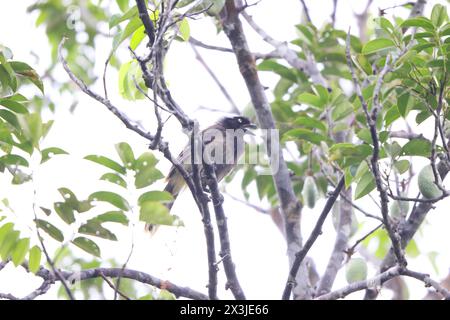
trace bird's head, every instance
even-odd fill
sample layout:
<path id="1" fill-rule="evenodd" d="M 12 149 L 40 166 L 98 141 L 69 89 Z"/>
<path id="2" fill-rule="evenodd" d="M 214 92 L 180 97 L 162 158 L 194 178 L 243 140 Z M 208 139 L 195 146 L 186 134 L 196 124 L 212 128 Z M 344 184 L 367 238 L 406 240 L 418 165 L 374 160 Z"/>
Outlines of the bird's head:
<path id="1" fill-rule="evenodd" d="M 226 129 L 231 129 L 236 130 L 240 129 L 247 133 L 254 134 L 248 130 L 255 129 L 258 127 L 250 121 L 247 117 L 241 116 L 228 116 L 223 118 L 218 121 L 218 124 L 222 126 Z"/>

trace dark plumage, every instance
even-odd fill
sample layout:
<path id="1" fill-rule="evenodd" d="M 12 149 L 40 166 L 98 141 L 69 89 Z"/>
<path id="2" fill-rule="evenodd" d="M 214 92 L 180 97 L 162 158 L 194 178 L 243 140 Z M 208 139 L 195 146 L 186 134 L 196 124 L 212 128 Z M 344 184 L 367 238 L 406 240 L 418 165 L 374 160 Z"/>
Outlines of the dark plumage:
<path id="1" fill-rule="evenodd" d="M 248 118 L 241 116 L 230 116 L 219 119 L 216 123 L 201 131 L 204 148 L 201 153 L 202 156 L 209 155 L 209 157 L 205 156 L 205 161 L 210 158 L 215 167 L 217 179 L 220 182 L 236 166 L 237 162 L 244 152 L 244 142 L 243 138 L 246 133 L 253 134 L 249 129 L 256 129 L 256 126 Z M 167 177 L 167 184 L 164 190 L 172 194 L 174 201 L 165 205 L 170 209 L 174 203 L 178 195 L 185 185 L 185 181 L 176 168 L 172 166 Z M 189 143 L 179 155 L 177 159 L 183 165 L 187 172 L 192 172 L 191 147 Z M 150 232 L 155 230 L 155 226 L 147 224 L 147 228 Z M 200 174 L 202 175 L 202 170 L 201 159 L 199 159 Z"/>

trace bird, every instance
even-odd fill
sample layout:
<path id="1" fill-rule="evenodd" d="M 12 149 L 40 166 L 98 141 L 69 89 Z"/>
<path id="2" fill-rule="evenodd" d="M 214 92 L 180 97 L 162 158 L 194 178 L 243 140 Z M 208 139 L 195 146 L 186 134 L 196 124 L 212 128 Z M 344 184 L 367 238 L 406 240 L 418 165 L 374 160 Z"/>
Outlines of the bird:
<path id="1" fill-rule="evenodd" d="M 209 163 L 214 165 L 217 181 L 219 182 L 231 172 L 236 166 L 245 149 L 244 135 L 248 134 L 255 135 L 251 130 L 258 128 L 255 124 L 251 122 L 249 118 L 239 115 L 231 115 L 222 117 L 215 123 L 200 132 L 200 136 L 203 142 L 200 156 Z M 165 204 L 169 211 L 170 211 L 177 197 L 186 185 L 185 180 L 176 167 L 172 166 L 166 178 L 167 183 L 164 190 L 172 195 L 173 200 Z M 188 143 L 178 156 L 177 161 L 182 164 L 187 173 L 192 174 L 191 147 L 191 143 Z M 196 156 L 194 158 L 199 166 L 200 177 L 203 176 L 202 158 L 198 162 Z M 156 231 L 156 225 L 146 224 L 146 230 L 152 233 Z"/>

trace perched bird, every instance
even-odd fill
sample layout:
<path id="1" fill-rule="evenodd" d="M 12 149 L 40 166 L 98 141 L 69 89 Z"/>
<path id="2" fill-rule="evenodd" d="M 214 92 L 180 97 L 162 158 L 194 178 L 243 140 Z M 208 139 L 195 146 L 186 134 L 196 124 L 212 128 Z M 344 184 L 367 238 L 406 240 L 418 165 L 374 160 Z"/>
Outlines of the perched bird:
<path id="1" fill-rule="evenodd" d="M 215 123 L 200 132 L 203 143 L 199 146 L 201 151 L 198 159 L 194 156 L 195 163 L 199 165 L 200 176 L 203 177 L 202 158 L 214 166 L 218 182 L 228 175 L 237 164 L 245 149 L 244 134 L 254 134 L 249 130 L 258 128 L 247 117 L 241 116 L 227 116 L 220 119 Z M 172 195 L 174 200 L 166 205 L 170 211 L 178 195 L 186 184 L 184 179 L 175 166 L 172 166 L 167 177 L 167 184 L 164 190 L 168 192 Z M 182 164 L 185 169 L 188 173 L 192 173 L 192 156 L 191 145 L 189 142 L 176 159 Z M 146 229 L 151 232 L 155 232 L 155 225 L 147 224 Z"/>

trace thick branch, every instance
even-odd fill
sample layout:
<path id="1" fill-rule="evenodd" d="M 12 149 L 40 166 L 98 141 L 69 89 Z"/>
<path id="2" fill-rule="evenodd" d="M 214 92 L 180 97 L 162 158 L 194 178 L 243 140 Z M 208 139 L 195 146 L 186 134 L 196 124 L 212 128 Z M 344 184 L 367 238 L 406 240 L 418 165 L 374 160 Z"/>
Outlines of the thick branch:
<path id="1" fill-rule="evenodd" d="M 237 59 L 240 71 L 244 79 L 259 121 L 261 128 L 269 131 L 275 128 L 275 122 L 263 87 L 259 79 L 255 64 L 254 57 L 249 49 L 239 16 L 239 12 L 235 5 L 234 1 L 227 1 L 224 9 L 221 13 L 222 23 L 225 33 L 229 39 Z M 268 138 L 266 148 L 269 159 L 274 159 L 278 167 L 272 169 L 273 177 L 284 218 L 288 248 L 288 255 L 291 263 L 293 262 L 295 252 L 301 249 L 300 222 L 300 216 L 301 206 L 293 190 L 288 169 L 283 157 L 282 151 L 279 146 L 279 142 Z M 308 299 L 311 295 L 307 280 L 304 273 L 297 278 L 298 291 L 298 295 Z"/>
<path id="2" fill-rule="evenodd" d="M 207 296 L 199 292 L 187 287 L 182 287 L 170 282 L 171 281 L 163 280 L 143 272 L 130 269 L 114 268 L 96 268 L 94 269 L 89 269 L 76 272 L 60 271 L 66 281 L 73 283 L 84 280 L 96 278 L 104 276 L 112 278 L 116 278 L 120 277 L 135 280 L 142 283 L 151 285 L 160 289 L 164 289 L 172 293 L 177 297 L 185 297 L 190 299 L 203 300 L 208 300 Z M 48 281 L 60 281 L 54 277 L 53 273 L 45 268 L 41 267 L 36 275 Z"/>

